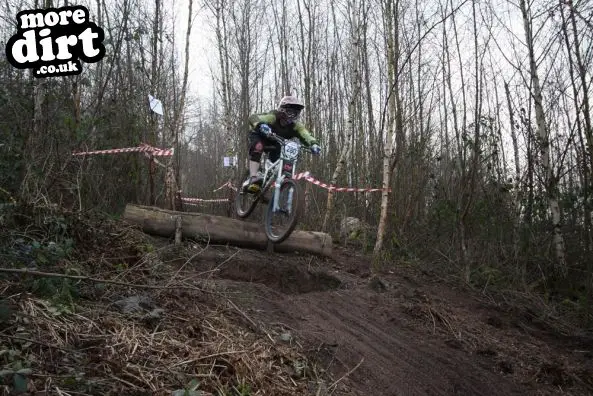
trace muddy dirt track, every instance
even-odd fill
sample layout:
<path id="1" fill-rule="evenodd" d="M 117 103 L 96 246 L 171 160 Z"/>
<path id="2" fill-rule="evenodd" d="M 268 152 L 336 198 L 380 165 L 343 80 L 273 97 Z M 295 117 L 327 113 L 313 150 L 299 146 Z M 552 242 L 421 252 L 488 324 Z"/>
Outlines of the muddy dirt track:
<path id="1" fill-rule="evenodd" d="M 200 256 L 195 264 L 202 270 L 218 268 L 217 277 L 233 295 L 233 300 L 259 327 L 262 332 L 272 328 L 286 333 L 338 381 L 334 395 L 545 395 L 550 394 L 583 395 L 593 394 L 593 343 L 590 338 L 562 336 L 556 333 L 528 309 L 519 309 L 508 303 L 498 302 L 479 292 L 458 288 L 429 272 L 411 266 L 397 265 L 377 278 L 369 274 L 369 258 L 353 251 L 337 248 L 334 260 L 287 254 L 267 254 L 249 250 L 242 250 L 221 266 L 212 264 L 214 260 L 207 253 Z"/>
<path id="2" fill-rule="evenodd" d="M 394 260 L 375 276 L 369 273 L 371 259 L 356 250 L 334 246 L 335 256 L 330 260 L 302 254 L 275 254 L 233 247 L 191 242 L 177 246 L 165 238 L 150 237 L 133 227 L 114 220 L 80 218 L 74 214 L 67 217 L 76 249 L 69 261 L 58 260 L 40 268 L 45 271 L 23 275 L 20 269 L 6 269 L 0 281 L 0 335 L 3 375 L 0 393 L 8 394 L 8 386 L 28 387 L 29 394 L 170 395 L 197 378 L 203 395 L 380 395 L 593 395 L 593 336 L 569 327 L 559 314 L 532 295 L 486 289 L 472 290 L 453 278 L 444 279 L 429 263 Z M 5 228 L 4 255 L 20 260 L 36 258 L 21 250 L 23 233 L 44 235 L 45 227 L 14 222 L 13 228 Z M 86 276 L 65 280 L 61 276 L 70 267 Z M 137 301 L 138 308 L 122 309 L 131 300 Z M 46 215 L 40 212 L 38 223 L 45 224 Z M 31 369 L 30 374 L 18 374 L 23 367 Z M 29 383 L 22 376 L 31 374 Z"/>

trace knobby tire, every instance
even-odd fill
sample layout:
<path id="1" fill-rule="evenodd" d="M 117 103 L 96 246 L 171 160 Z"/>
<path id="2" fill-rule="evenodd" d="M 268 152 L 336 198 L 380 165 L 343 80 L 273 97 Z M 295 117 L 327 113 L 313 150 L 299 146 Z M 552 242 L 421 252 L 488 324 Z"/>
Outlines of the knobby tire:
<path id="1" fill-rule="evenodd" d="M 259 194 L 257 195 L 253 194 L 243 191 L 242 182 L 239 185 L 235 198 L 235 211 L 238 217 L 244 219 L 251 215 L 257 204 L 259 200 Z M 244 195 L 253 195 L 253 200 L 250 205 L 246 210 L 243 210 L 241 203 L 242 197 Z M 247 172 L 245 177 L 241 180 L 245 181 L 248 176 L 249 176 L 249 172 Z"/>
<path id="2" fill-rule="evenodd" d="M 273 208 L 273 196 L 271 198 L 267 208 L 264 221 L 265 227 L 265 232 L 268 239 L 274 243 L 278 243 L 282 242 L 288 238 L 296 227 L 302 208 L 303 195 L 300 187 L 295 180 L 290 179 L 286 179 L 282 184 L 278 193 L 281 194 L 283 190 L 293 186 L 292 209 L 291 216 L 288 227 L 284 232 L 279 235 L 274 235 L 272 231 L 272 221 L 274 213 L 272 212 Z"/>

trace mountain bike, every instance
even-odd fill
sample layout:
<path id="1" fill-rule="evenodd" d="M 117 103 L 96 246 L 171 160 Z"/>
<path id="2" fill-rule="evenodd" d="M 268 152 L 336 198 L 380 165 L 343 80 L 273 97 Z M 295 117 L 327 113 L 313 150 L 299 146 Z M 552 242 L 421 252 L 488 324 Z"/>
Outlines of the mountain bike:
<path id="1" fill-rule="evenodd" d="M 301 188 L 294 178 L 296 170 L 296 165 L 302 151 L 310 152 L 310 149 L 301 144 L 297 139 L 285 139 L 273 133 L 269 138 L 281 144 L 281 151 L 279 159 L 274 162 L 269 161 L 267 150 L 275 149 L 275 146 L 264 146 L 264 153 L 260 162 L 259 176 L 263 178 L 260 191 L 256 193 L 248 192 L 247 188 L 250 183 L 249 171 L 247 171 L 244 181 L 236 193 L 235 206 L 237 216 L 244 219 L 248 217 L 259 203 L 268 204 L 264 217 L 264 227 L 267 238 L 274 243 L 279 243 L 287 239 L 296 227 L 303 205 L 304 196 Z M 288 224 L 284 228 L 273 225 L 275 219 L 286 220 Z M 267 198 L 266 194 L 270 189 L 272 192 L 271 197 Z"/>

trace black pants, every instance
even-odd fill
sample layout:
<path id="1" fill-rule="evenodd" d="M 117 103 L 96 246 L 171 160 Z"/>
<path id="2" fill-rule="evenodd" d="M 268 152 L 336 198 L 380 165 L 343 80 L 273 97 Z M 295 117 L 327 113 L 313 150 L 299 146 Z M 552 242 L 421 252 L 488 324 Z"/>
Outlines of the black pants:
<path id="1" fill-rule="evenodd" d="M 277 142 L 266 138 L 256 132 L 250 132 L 249 137 L 249 158 L 253 161 L 260 162 L 262 154 L 265 151 L 269 153 L 268 157 L 270 161 L 274 162 L 279 159 L 281 148 L 280 144 Z M 274 148 L 270 150 L 267 146 L 274 146 Z"/>

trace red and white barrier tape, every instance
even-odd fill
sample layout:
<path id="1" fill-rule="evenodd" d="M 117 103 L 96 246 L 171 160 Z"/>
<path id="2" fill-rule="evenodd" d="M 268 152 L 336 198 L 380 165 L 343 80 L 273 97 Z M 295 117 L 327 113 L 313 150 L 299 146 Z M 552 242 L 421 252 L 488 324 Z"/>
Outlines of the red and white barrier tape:
<path id="1" fill-rule="evenodd" d="M 322 182 L 310 176 L 310 172 L 306 172 L 298 174 L 294 177 L 295 180 L 304 179 L 311 183 L 331 191 L 342 192 L 380 192 L 387 191 L 391 192 L 391 189 L 375 188 L 359 188 L 341 187 L 337 187 Z"/>
<path id="2" fill-rule="evenodd" d="M 391 192 L 391 189 L 375 188 L 361 188 L 341 187 L 337 187 L 322 182 L 310 176 L 310 172 L 303 172 L 295 175 L 294 180 L 304 179 L 309 182 L 316 185 L 329 190 L 339 192 L 381 192 L 386 191 Z M 230 180 L 228 183 L 213 191 L 217 191 L 221 189 L 226 186 L 233 189 L 233 190 L 237 191 L 237 188 L 231 184 Z"/>
<path id="3" fill-rule="evenodd" d="M 392 189 L 372 188 L 361 188 L 337 187 L 324 183 L 310 176 L 310 172 L 303 172 L 295 175 L 294 180 L 304 179 L 309 182 L 331 191 L 342 192 L 381 192 L 385 190 L 390 191 Z M 229 202 L 229 199 L 210 199 L 188 198 L 182 198 L 182 201 L 190 205 L 196 205 L 199 203 L 208 203 L 206 202 L 214 203 Z M 229 187 L 236 191 L 238 189 L 229 181 L 218 188 L 214 192 L 218 191 L 225 187 Z"/>
<path id="4" fill-rule="evenodd" d="M 188 198 L 186 197 L 181 199 L 184 202 L 189 205 L 196 205 L 199 203 L 216 203 L 229 202 L 229 199 L 208 199 L 192 198 Z M 218 188 L 212 191 L 214 192 L 218 191 L 226 187 L 230 188 L 236 191 L 236 189 L 232 184 L 230 180 Z"/>
<path id="5" fill-rule="evenodd" d="M 122 148 L 114 149 L 100 150 L 81 152 L 75 152 L 71 154 L 76 156 L 83 155 L 109 154 L 123 153 L 136 152 L 144 152 L 149 153 L 154 156 L 173 156 L 173 148 L 167 149 L 159 149 L 143 143 L 142 143 L 137 147 Z"/>
<path id="6" fill-rule="evenodd" d="M 152 160 L 155 163 L 163 168 L 166 168 L 167 166 L 159 161 L 155 158 L 152 158 L 151 154 L 147 153 L 149 152 L 144 152 L 144 154 L 147 158 Z"/>
<path id="7" fill-rule="evenodd" d="M 226 187 L 233 189 L 231 190 L 237 191 L 237 188 L 233 186 L 230 180 L 218 188 L 212 191 L 215 192 L 216 192 Z"/>
<path id="8" fill-rule="evenodd" d="M 165 157 L 173 156 L 174 152 L 174 148 L 165 149 L 161 149 L 150 146 L 146 144 L 142 143 L 140 147 L 147 147 L 153 156 L 167 156 Z"/>
<path id="9" fill-rule="evenodd" d="M 182 198 L 181 200 L 189 204 L 196 203 L 200 203 L 209 202 L 213 203 L 218 202 L 229 202 L 229 199 L 210 199 L 190 198 Z"/>

